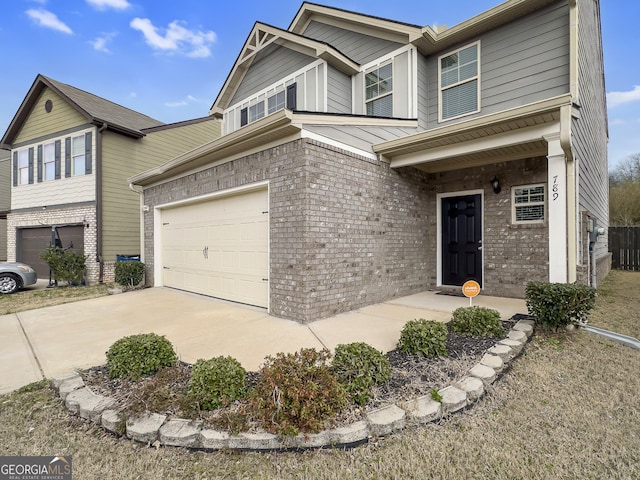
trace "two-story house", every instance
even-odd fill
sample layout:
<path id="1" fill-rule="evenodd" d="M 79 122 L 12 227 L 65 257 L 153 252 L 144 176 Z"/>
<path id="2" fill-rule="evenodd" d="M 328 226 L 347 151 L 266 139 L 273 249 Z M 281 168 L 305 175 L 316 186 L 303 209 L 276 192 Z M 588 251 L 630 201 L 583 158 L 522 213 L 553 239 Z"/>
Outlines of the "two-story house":
<path id="1" fill-rule="evenodd" d="M 486 294 L 522 297 L 528 281 L 594 282 L 609 270 L 606 235 L 597 236 L 593 226 L 608 227 L 607 124 L 598 0 L 511 0 L 451 28 L 414 25 L 304 2 L 287 30 L 256 22 L 210 111 L 224 118 L 222 137 L 129 179 L 143 190 L 146 264 L 148 282 L 268 308 L 271 314 L 305 322 L 425 289 L 456 290 L 468 279 L 477 280 Z M 427 7 L 415 17 L 429 17 Z"/>
<path id="2" fill-rule="evenodd" d="M 3 149 L 10 151 L 11 165 L 11 209 L 7 216 L 7 256 L 10 261 L 20 261 L 33 265 L 40 278 L 49 278 L 49 268 L 39 257 L 47 247 L 59 241 L 62 246 L 83 252 L 87 258 L 87 281 L 91 283 L 113 280 L 113 268 L 118 255 L 140 255 L 141 211 L 139 194 L 132 190 L 126 180 L 128 176 L 162 163 L 179 154 L 220 136 L 220 120 L 213 116 L 169 125 L 79 89 L 44 76 L 38 75 L 0 142 Z"/>

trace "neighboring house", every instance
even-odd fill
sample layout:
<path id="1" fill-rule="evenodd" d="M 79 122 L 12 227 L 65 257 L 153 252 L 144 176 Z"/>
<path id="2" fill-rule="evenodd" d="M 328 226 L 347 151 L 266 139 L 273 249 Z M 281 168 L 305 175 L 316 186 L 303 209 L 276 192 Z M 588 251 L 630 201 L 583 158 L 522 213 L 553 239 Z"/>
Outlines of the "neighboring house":
<path id="1" fill-rule="evenodd" d="M 169 125 L 66 84 L 38 75 L 0 142 L 2 147 L 11 151 L 12 168 L 11 181 L 11 209 L 7 217 L 8 259 L 21 261 L 33 265 L 40 278 L 49 278 L 49 268 L 40 258 L 40 254 L 59 237 L 62 247 L 84 252 L 87 257 L 87 279 L 90 283 L 113 280 L 113 267 L 118 255 L 140 255 L 140 196 L 127 184 L 127 177 L 162 163 L 181 153 L 220 136 L 220 121 L 215 116 Z"/>
<path id="2" fill-rule="evenodd" d="M 7 215 L 10 209 L 11 191 L 10 187 L 11 183 L 11 169 L 10 152 L 0 149 L 0 261 L 7 261 Z"/>
<path id="3" fill-rule="evenodd" d="M 599 7 L 597 0 L 511 0 L 451 28 L 411 25 L 305 2 L 287 30 L 256 22 L 210 111 L 224 116 L 224 136 L 128 180 L 144 189 L 145 250 L 148 282 L 268 308 L 271 314 L 304 322 L 427 289 L 456 290 L 468 279 L 479 281 L 485 294 L 521 297 L 529 280 L 592 283 L 590 252 L 599 278 L 607 273 L 610 263 L 606 235 L 588 235 L 594 220 L 608 228 L 607 127 Z M 415 17 L 428 16 L 428 6 Z"/>

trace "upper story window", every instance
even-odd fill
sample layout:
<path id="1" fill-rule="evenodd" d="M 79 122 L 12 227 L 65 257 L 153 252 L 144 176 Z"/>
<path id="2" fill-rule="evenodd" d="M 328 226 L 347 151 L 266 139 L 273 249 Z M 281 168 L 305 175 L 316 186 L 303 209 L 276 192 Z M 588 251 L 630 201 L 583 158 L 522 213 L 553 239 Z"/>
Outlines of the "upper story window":
<path id="1" fill-rule="evenodd" d="M 17 177 L 18 181 L 17 183 L 21 185 L 30 183 L 30 171 L 32 167 L 30 169 L 29 149 L 17 151 Z"/>
<path id="2" fill-rule="evenodd" d="M 370 71 L 365 74 L 365 92 L 366 114 L 370 116 L 393 117 L 393 71 L 392 62 Z"/>
<path id="3" fill-rule="evenodd" d="M 85 135 L 79 135 L 81 136 L 72 137 L 71 142 L 72 146 L 71 157 L 71 171 L 72 175 L 85 175 L 86 164 L 85 155 L 86 151 L 85 144 Z"/>
<path id="4" fill-rule="evenodd" d="M 56 177 L 56 168 L 55 143 L 44 144 L 42 150 L 43 157 L 42 161 L 43 167 L 43 174 L 44 180 L 54 180 Z"/>
<path id="5" fill-rule="evenodd" d="M 439 58 L 439 67 L 440 121 L 448 120 L 468 114 L 475 113 L 480 110 L 479 73 L 479 58 L 480 44 L 479 42 L 448 54 Z"/>
<path id="6" fill-rule="evenodd" d="M 286 107 L 292 110 L 296 109 L 296 82 L 287 86 L 286 90 L 282 90 L 267 96 L 266 101 L 266 106 L 267 114 L 271 114 Z M 241 127 L 265 117 L 265 100 L 260 100 L 256 103 L 244 108 L 240 112 L 240 125 Z"/>
<path id="7" fill-rule="evenodd" d="M 540 223 L 544 222 L 545 214 L 545 184 L 537 184 L 535 185 L 518 186 L 512 188 L 512 217 L 513 223 Z"/>

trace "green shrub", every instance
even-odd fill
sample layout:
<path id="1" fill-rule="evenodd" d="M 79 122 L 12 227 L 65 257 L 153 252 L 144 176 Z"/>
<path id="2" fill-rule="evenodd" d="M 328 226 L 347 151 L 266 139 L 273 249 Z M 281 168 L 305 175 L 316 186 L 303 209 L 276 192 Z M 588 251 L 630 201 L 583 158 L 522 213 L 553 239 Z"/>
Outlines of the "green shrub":
<path id="1" fill-rule="evenodd" d="M 160 336 L 154 333 L 147 333 L 124 337 L 114 342 L 106 353 L 110 377 L 115 378 L 125 377 L 134 380 L 144 376 L 152 374 L 164 367 L 170 366 L 176 363 L 177 357 L 170 342 L 164 336 Z"/>
<path id="2" fill-rule="evenodd" d="M 448 354 L 446 345 L 447 333 L 447 326 L 443 323 L 420 319 L 410 321 L 402 328 L 400 339 L 397 346 L 400 351 L 412 354 L 420 354 L 424 356 L 431 356 L 444 355 Z"/>
<path id="3" fill-rule="evenodd" d="M 526 286 L 525 295 L 527 307 L 530 314 L 536 317 L 536 323 L 547 329 L 555 329 L 572 324 L 586 323 L 590 312 L 595 307 L 596 290 L 592 287 L 579 284 L 570 284 L 539 282 L 531 282 Z"/>
<path id="4" fill-rule="evenodd" d="M 120 285 L 134 287 L 142 282 L 145 267 L 144 263 L 137 261 L 124 261 L 115 263 L 115 281 Z"/>
<path id="5" fill-rule="evenodd" d="M 264 428 L 268 431 L 284 435 L 296 435 L 299 431 L 316 432 L 324 428 L 325 422 L 339 413 L 346 405 L 346 393 L 327 363 L 331 353 L 326 349 L 319 351 L 312 349 L 303 349 L 293 354 L 278 353 L 275 358 L 268 356 L 260 372 L 260 378 L 253 392 L 250 403 L 254 414 L 264 422 Z"/>
<path id="6" fill-rule="evenodd" d="M 219 356 L 208 360 L 199 359 L 192 368 L 191 377 L 189 384 L 188 396 L 196 401 L 201 409 L 208 410 L 226 405 L 245 396 L 246 392 L 246 371 L 237 360 L 232 357 Z"/>
<path id="7" fill-rule="evenodd" d="M 450 329 L 455 332 L 480 337 L 503 337 L 505 332 L 502 324 L 499 311 L 483 307 L 474 306 L 472 307 L 464 307 L 456 309 L 453 313 L 452 319 L 449 323 Z"/>
<path id="8" fill-rule="evenodd" d="M 83 280 L 86 267 L 86 256 L 81 253 L 77 253 L 71 250 L 67 250 L 59 247 L 48 247 L 41 255 L 41 259 L 45 261 L 51 270 L 52 278 L 57 281 L 63 281 L 70 285 L 80 285 Z"/>
<path id="9" fill-rule="evenodd" d="M 382 353 L 366 343 L 359 342 L 355 343 L 337 345 L 332 363 L 332 369 L 342 384 L 353 402 L 362 406 L 369 403 L 372 386 L 388 382 L 391 374 L 391 367 L 388 360 Z"/>

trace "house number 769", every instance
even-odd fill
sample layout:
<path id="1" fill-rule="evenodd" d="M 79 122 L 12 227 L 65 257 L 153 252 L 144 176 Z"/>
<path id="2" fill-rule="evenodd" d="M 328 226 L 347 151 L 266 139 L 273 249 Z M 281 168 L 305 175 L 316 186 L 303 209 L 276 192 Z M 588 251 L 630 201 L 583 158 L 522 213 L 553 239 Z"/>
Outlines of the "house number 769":
<path id="1" fill-rule="evenodd" d="M 556 201 L 559 197 L 559 190 L 558 177 L 556 174 L 553 178 L 552 191 L 552 197 L 553 201 Z"/>

